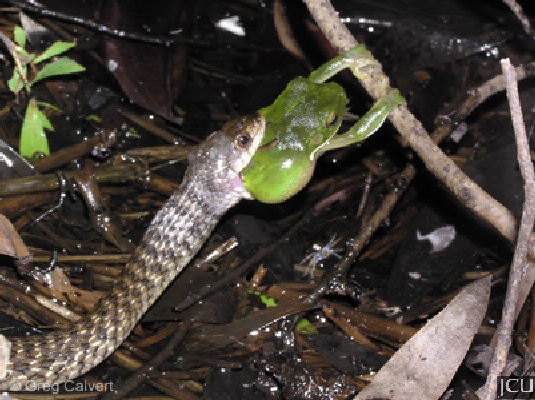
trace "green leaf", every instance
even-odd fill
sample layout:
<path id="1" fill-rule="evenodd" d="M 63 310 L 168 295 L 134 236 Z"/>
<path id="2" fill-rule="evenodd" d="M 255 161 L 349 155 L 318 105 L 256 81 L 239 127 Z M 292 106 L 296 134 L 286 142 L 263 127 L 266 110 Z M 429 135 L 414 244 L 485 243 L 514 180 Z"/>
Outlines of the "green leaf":
<path id="1" fill-rule="evenodd" d="M 31 99 L 28 105 L 23 123 L 20 140 L 19 151 L 22 156 L 32 158 L 37 151 L 49 156 L 50 152 L 47 136 L 46 138 L 45 129 L 53 130 L 53 126 L 46 116 L 39 110 L 35 100 Z"/>
<path id="2" fill-rule="evenodd" d="M 310 321 L 304 318 L 303 318 L 298 321 L 296 328 L 297 331 L 302 334 L 316 334 L 319 332 L 318 331 Z"/>
<path id="3" fill-rule="evenodd" d="M 252 290 L 247 290 L 247 293 L 255 296 L 259 297 L 262 303 L 267 307 L 277 307 L 277 302 L 275 299 L 268 296 L 258 291 Z"/>
<path id="4" fill-rule="evenodd" d="M 59 41 L 54 43 L 47 49 L 33 60 L 36 65 L 41 62 L 63 53 L 67 51 L 71 48 L 75 46 L 75 43 L 71 42 L 65 42 Z"/>
<path id="5" fill-rule="evenodd" d="M 39 102 L 37 102 L 38 107 L 44 107 L 60 113 L 61 113 L 64 111 L 57 106 L 50 103 L 37 101 Z"/>
<path id="6" fill-rule="evenodd" d="M 9 79 L 8 84 L 9 89 L 14 93 L 17 94 L 27 85 L 26 77 L 27 71 L 27 65 L 22 65 L 21 68 L 24 75 L 21 79 L 21 77 L 19 71 L 19 69 L 15 67 L 13 71 L 13 76 Z"/>
<path id="7" fill-rule="evenodd" d="M 16 94 L 17 93 L 22 89 L 22 80 L 20 79 L 20 75 L 16 69 L 13 70 L 13 75 L 8 81 L 8 87 L 10 91 Z"/>
<path id="8" fill-rule="evenodd" d="M 23 28 L 19 26 L 15 26 L 13 31 L 14 35 L 14 39 L 17 44 L 23 49 L 25 48 L 26 44 L 27 36 L 26 32 Z"/>
<path id="9" fill-rule="evenodd" d="M 102 120 L 100 116 L 96 115 L 90 115 L 86 117 L 86 119 L 87 121 L 102 122 Z"/>
<path id="10" fill-rule="evenodd" d="M 273 298 L 266 295 L 261 295 L 260 298 L 262 302 L 265 306 L 269 308 L 272 307 L 277 307 L 277 301 Z"/>
<path id="11" fill-rule="evenodd" d="M 67 57 L 63 57 L 45 65 L 36 75 L 32 82 L 32 85 L 38 81 L 54 76 L 70 74 L 83 71 L 85 70 L 85 68 L 73 60 Z"/>
<path id="12" fill-rule="evenodd" d="M 54 130 L 53 126 L 50 121 L 43 112 L 38 109 L 36 113 L 39 120 L 43 128 L 51 131 L 55 131 Z M 49 153 L 44 152 L 46 151 L 40 151 L 48 155 Z M 48 145 L 47 143 L 47 147 L 48 149 Z"/>

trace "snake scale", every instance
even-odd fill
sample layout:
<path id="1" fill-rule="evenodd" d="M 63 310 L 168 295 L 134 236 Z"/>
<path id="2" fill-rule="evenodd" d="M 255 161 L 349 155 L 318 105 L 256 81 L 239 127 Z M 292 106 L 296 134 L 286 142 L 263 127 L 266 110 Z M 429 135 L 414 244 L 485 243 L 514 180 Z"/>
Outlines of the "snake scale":
<path id="1" fill-rule="evenodd" d="M 7 367 L 7 376 L 0 381 L 0 390 L 26 390 L 39 384 L 58 384 L 76 378 L 104 360 L 122 343 L 142 316 L 194 256 L 209 236 L 222 215 L 242 198 L 252 198 L 244 187 L 239 173 L 249 162 L 259 146 L 265 130 L 265 120 L 259 113 L 230 122 L 207 138 L 190 156 L 190 163 L 180 188 L 156 214 L 131 260 L 109 294 L 100 301 L 94 312 L 64 331 L 56 332 L 25 338 L 11 338 L 11 352 Z"/>

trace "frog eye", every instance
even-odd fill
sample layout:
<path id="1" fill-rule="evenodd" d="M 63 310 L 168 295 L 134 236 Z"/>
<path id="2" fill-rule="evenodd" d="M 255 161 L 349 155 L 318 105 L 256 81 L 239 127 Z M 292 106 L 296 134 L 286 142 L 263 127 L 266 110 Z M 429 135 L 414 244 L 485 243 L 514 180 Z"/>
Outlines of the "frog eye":
<path id="1" fill-rule="evenodd" d="M 241 148 L 247 148 L 251 142 L 251 136 L 248 134 L 241 134 L 237 136 L 236 141 L 237 146 Z"/>
<path id="2" fill-rule="evenodd" d="M 337 124 L 338 122 L 338 114 L 335 112 L 331 112 L 329 116 L 326 121 L 326 127 L 329 128 Z"/>

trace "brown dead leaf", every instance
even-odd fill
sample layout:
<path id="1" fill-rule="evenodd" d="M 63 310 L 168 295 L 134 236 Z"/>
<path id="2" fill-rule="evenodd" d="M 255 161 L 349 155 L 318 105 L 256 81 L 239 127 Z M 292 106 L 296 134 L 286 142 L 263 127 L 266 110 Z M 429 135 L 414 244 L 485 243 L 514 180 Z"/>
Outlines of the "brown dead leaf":
<path id="1" fill-rule="evenodd" d="M 7 369 L 7 364 L 9 360 L 10 355 L 11 343 L 2 335 L 0 335 L 0 379 L 4 379 L 6 377 Z"/>
<path id="2" fill-rule="evenodd" d="M 464 358 L 472 340 L 480 325 L 485 313 L 490 293 L 491 277 L 489 276 L 471 284 L 462 290 L 443 310 L 432 319 L 415 335 L 399 349 L 377 374 L 371 384 L 359 393 L 354 399 L 359 400 L 385 398 L 394 398 L 398 400 L 412 400 L 416 399 L 437 400 L 447 388 L 453 376 Z"/>
<path id="3" fill-rule="evenodd" d="M 0 214 L 0 254 L 6 255 L 19 258 L 23 258 L 30 257 L 30 253 L 28 249 L 25 245 L 21 238 L 14 227 L 8 219 L 4 215 Z"/>

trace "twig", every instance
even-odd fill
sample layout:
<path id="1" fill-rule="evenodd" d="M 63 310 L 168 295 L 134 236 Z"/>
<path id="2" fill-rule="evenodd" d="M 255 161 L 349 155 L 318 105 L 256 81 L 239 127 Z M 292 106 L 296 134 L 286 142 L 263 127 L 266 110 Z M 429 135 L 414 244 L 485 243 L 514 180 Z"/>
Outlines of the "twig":
<path id="1" fill-rule="evenodd" d="M 428 170 L 444 183 L 457 198 L 468 208 L 481 218 L 489 223 L 502 235 L 512 243 L 515 239 L 516 233 L 516 223 L 513 214 L 508 210 L 463 173 L 455 163 L 440 150 L 432 140 L 420 122 L 410 112 L 406 106 L 400 106 L 391 113 L 389 118 L 400 134 L 424 162 Z M 315 20 L 332 45 L 341 52 L 347 51 L 358 44 L 346 27 L 341 23 L 337 13 L 328 0 L 304 0 Z M 388 77 L 384 73 L 379 62 L 371 55 L 367 58 L 368 64 L 364 75 L 360 81 L 363 86 L 374 99 L 378 99 L 384 96 L 391 90 Z"/>
<path id="2" fill-rule="evenodd" d="M 450 134 L 452 130 L 467 118 L 476 108 L 493 95 L 504 90 L 506 85 L 504 76 L 500 74 L 488 80 L 479 86 L 475 88 L 468 90 L 467 94 L 460 104 L 456 102 L 451 105 L 450 112 L 441 113 L 438 118 L 438 126 L 435 130 L 432 135 L 433 140 L 438 143 Z M 517 66 L 515 70 L 518 81 L 535 76 L 535 62 L 531 62 L 523 65 Z"/>
<path id="3" fill-rule="evenodd" d="M 497 382 L 497 377 L 505 367 L 507 356 L 511 343 L 511 333 L 515 318 L 515 309 L 517 302 L 518 292 L 521 285 L 522 277 L 527 261 L 529 242 L 535 220 L 535 175 L 531 161 L 530 152 L 524 125 L 518 92 L 515 71 L 508 58 L 500 61 L 506 81 L 506 88 L 517 146 L 517 155 L 524 182 L 525 199 L 515 252 L 513 258 L 502 316 L 502 320 L 498 329 L 497 338 L 497 343 L 486 384 L 484 396 L 479 396 L 486 400 L 491 400 L 495 398 Z"/>
<path id="4" fill-rule="evenodd" d="M 147 379 L 149 373 L 159 366 L 163 362 L 172 355 L 174 349 L 182 340 L 186 332 L 188 331 L 192 324 L 191 322 L 187 322 L 177 328 L 175 332 L 164 347 L 160 350 L 156 356 L 136 371 L 126 379 L 120 383 L 120 387 L 113 391 L 106 393 L 100 400 L 117 400 L 124 397 Z"/>
<path id="5" fill-rule="evenodd" d="M 210 45 L 208 41 L 200 39 L 193 39 L 179 35 L 167 36 L 159 36 L 130 32 L 114 28 L 98 23 L 94 21 L 48 9 L 35 3 L 17 0 L 5 0 L 10 4 L 17 7 L 26 12 L 34 13 L 44 17 L 52 18 L 70 23 L 90 29 L 115 38 L 121 39 L 132 40 L 140 42 L 161 45 L 167 47 L 177 43 L 192 44 L 199 46 L 205 46 Z"/>
<path id="6" fill-rule="evenodd" d="M 100 145 L 104 142 L 104 135 L 98 134 L 84 141 L 68 147 L 65 147 L 47 157 L 35 160 L 33 164 L 40 172 L 44 172 L 52 170 L 66 164 L 72 160 L 80 158 L 90 152 L 96 147 Z"/>
<path id="7" fill-rule="evenodd" d="M 383 222 L 390 214 L 407 187 L 409 182 L 411 182 L 416 172 L 413 165 L 409 164 L 402 172 L 398 179 L 398 186 L 385 197 L 380 207 L 375 212 L 369 220 L 362 224 L 363 228 L 353 240 L 353 245 L 344 258 L 334 269 L 324 276 L 322 280 L 315 290 L 305 299 L 309 303 L 316 303 L 335 283 L 337 278 L 345 276 L 371 238 Z"/>
<path id="8" fill-rule="evenodd" d="M 132 254 L 98 254 L 76 255 L 69 255 L 59 254 L 57 260 L 58 263 L 81 263 L 81 262 L 94 264 L 99 263 L 111 264 L 114 263 L 126 263 L 132 258 Z M 52 257 L 48 255 L 38 255 L 33 257 L 33 263 L 49 263 Z"/>
<path id="9" fill-rule="evenodd" d="M 301 216 L 299 221 L 298 221 L 283 235 L 280 238 L 269 245 L 257 251 L 257 253 L 225 276 L 212 284 L 203 286 L 195 293 L 185 298 L 182 302 L 175 306 L 175 311 L 181 311 L 186 309 L 208 295 L 227 285 L 231 282 L 240 277 L 259 262 L 267 255 L 276 249 L 299 229 L 308 218 L 310 216 L 311 210 L 309 210 Z"/>
<path id="10" fill-rule="evenodd" d="M 516 0 L 502 0 L 511 10 L 515 15 L 520 22 L 522 26 L 525 33 L 533 37 L 534 37 L 535 33 L 530 23 L 528 18 L 523 11 L 521 7 Z"/>

